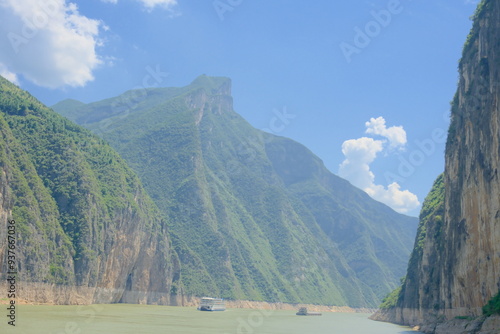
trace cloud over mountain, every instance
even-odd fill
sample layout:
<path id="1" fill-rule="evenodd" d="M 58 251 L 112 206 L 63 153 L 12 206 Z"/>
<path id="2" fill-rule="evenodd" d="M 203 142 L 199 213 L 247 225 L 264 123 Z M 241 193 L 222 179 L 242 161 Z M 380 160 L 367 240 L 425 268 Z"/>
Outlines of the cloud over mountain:
<path id="1" fill-rule="evenodd" d="M 370 165 L 376 158 L 379 153 L 384 151 L 389 152 L 395 149 L 404 150 L 407 141 L 406 133 L 402 126 L 394 126 L 387 128 L 385 119 L 382 116 L 377 118 L 372 118 L 365 123 L 366 129 L 365 133 L 383 137 L 384 139 L 377 140 L 369 137 L 363 137 L 356 139 L 345 140 L 342 146 L 342 152 L 346 159 L 339 165 L 339 175 L 348 180 L 357 187 L 363 190 L 373 198 L 391 207 L 395 210 L 401 213 L 406 213 L 418 207 L 420 204 L 416 195 L 407 190 L 402 190 L 398 183 L 394 182 L 386 187 L 375 184 L 375 176 L 371 170 Z"/>

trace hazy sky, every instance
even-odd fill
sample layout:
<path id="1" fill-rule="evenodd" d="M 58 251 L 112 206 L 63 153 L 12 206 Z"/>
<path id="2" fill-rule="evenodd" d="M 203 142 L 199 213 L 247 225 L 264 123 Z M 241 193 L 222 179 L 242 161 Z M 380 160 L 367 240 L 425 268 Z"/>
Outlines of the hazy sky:
<path id="1" fill-rule="evenodd" d="M 48 106 L 67 98 L 90 102 L 114 96 L 132 88 L 187 85 L 199 75 L 227 76 L 232 79 L 235 110 L 257 128 L 292 138 L 304 144 L 320 157 L 331 171 L 344 177 L 373 196 L 401 212 L 416 215 L 433 181 L 444 169 L 444 143 L 448 124 L 449 104 L 454 94 L 458 77 L 457 66 L 462 46 L 471 27 L 470 18 L 478 1 L 464 0 L 305 1 L 291 0 L 90 0 L 80 1 L 52 0 L 0 0 L 0 73 L 30 92 Z"/>

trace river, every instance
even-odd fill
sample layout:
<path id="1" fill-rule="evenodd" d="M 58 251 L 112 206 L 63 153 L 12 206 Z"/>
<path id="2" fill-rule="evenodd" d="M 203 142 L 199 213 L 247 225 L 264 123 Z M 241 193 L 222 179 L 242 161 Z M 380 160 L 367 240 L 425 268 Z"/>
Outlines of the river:
<path id="1" fill-rule="evenodd" d="M 0 327 L 0 333 L 31 334 L 123 334 L 127 333 L 134 334 L 163 333 L 180 334 L 202 333 L 209 334 L 346 334 L 419 334 L 411 329 L 390 324 L 372 321 L 368 319 L 369 314 L 351 313 L 338 313 L 324 312 L 322 316 L 296 316 L 295 311 L 242 309 L 229 309 L 223 312 L 201 312 L 192 307 L 181 307 L 117 304 L 110 305 L 60 306 L 19 305 L 16 309 L 15 327 L 8 325 L 6 305 L 0 305 L 4 309 Z"/>

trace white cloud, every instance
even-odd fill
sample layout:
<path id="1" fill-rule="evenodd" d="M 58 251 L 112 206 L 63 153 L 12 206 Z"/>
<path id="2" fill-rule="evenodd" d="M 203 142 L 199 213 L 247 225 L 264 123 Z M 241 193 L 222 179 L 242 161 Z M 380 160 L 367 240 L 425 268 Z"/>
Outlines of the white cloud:
<path id="1" fill-rule="evenodd" d="M 177 4 L 177 0 L 138 0 L 147 8 L 145 9 L 151 10 L 158 6 L 159 7 L 163 7 L 167 9 L 170 9 Z"/>
<path id="2" fill-rule="evenodd" d="M 375 159 L 377 154 L 383 150 L 383 142 L 371 138 L 363 137 L 358 139 L 353 139 L 345 141 L 342 145 L 342 152 L 345 157 L 345 159 L 340 166 L 339 171 L 340 176 L 350 181 L 355 186 L 362 189 L 370 186 L 373 182 L 375 177 L 371 171 L 369 166 Z"/>
<path id="3" fill-rule="evenodd" d="M 0 64 L 0 76 L 1 76 L 13 83 L 17 85 L 19 85 L 18 79 L 16 74 L 11 72 L 1 63 Z"/>
<path id="4" fill-rule="evenodd" d="M 388 186 L 387 189 L 381 185 L 377 185 L 373 184 L 369 187 L 364 189 L 371 197 L 389 206 L 398 212 L 402 213 L 406 213 L 418 207 L 420 203 L 417 196 L 408 190 L 400 191 L 400 185 L 396 182 L 394 182 Z"/>
<path id="5" fill-rule="evenodd" d="M 375 176 L 370 169 L 370 165 L 376 158 L 378 153 L 383 152 L 388 141 L 382 140 L 377 140 L 367 137 L 363 137 L 356 139 L 352 139 L 345 141 L 342 145 L 342 152 L 346 159 L 339 165 L 339 175 L 348 180 L 355 186 L 363 190 L 373 198 L 389 206 L 400 213 L 406 213 L 418 207 L 420 204 L 416 195 L 407 190 L 402 190 L 399 184 L 395 182 L 391 184 L 386 188 L 384 186 L 375 184 Z M 406 143 L 406 133 L 402 127 L 386 127 L 384 118 L 380 117 L 376 119 L 371 117 L 370 121 L 365 123 L 367 129 L 365 133 L 383 136 L 388 139 L 389 144 L 389 148 L 403 148 Z"/>
<path id="6" fill-rule="evenodd" d="M 83 86 L 94 79 L 93 72 L 102 62 L 97 54 L 96 49 L 100 44 L 99 35 L 100 21 L 87 18 L 79 13 L 76 5 L 65 0 L 1 0 L 0 6 L 0 61 L 11 73 L 15 73 L 38 85 L 51 88 L 57 88 L 67 86 Z"/>
<path id="7" fill-rule="evenodd" d="M 377 118 L 372 118 L 367 122 L 365 124 L 366 128 L 366 133 L 369 134 L 379 135 L 388 139 L 390 144 L 390 148 L 403 148 L 407 142 L 406 133 L 402 126 L 394 126 L 387 128 L 385 119 L 382 116 Z"/>
<path id="8" fill-rule="evenodd" d="M 156 7 L 162 7 L 165 9 L 172 9 L 176 4 L 177 6 L 177 0 L 135 0 L 141 3 L 148 11 L 152 11 Z M 116 4 L 118 3 L 118 0 L 101 0 L 102 2 Z"/>

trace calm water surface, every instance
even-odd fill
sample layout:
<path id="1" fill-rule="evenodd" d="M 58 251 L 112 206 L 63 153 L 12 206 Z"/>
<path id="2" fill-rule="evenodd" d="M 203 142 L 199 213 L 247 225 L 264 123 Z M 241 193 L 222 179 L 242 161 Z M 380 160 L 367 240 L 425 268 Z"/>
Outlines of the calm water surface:
<path id="1" fill-rule="evenodd" d="M 81 334 L 92 333 L 101 334 L 128 333 L 139 334 L 156 333 L 189 334 L 193 333 L 216 334 L 370 334 L 415 334 L 420 333 L 403 327 L 369 320 L 367 314 L 325 313 L 321 316 L 300 317 L 295 315 L 295 311 L 271 311 L 243 309 L 229 309 L 224 312 L 201 312 L 193 308 L 140 305 L 115 304 L 111 305 L 67 306 L 43 306 L 21 305 L 17 307 L 15 327 L 7 325 L 5 305 L 0 305 L 3 310 L 0 325 L 0 333 L 5 334 L 13 333 L 20 334 L 28 333 L 45 334 Z"/>

